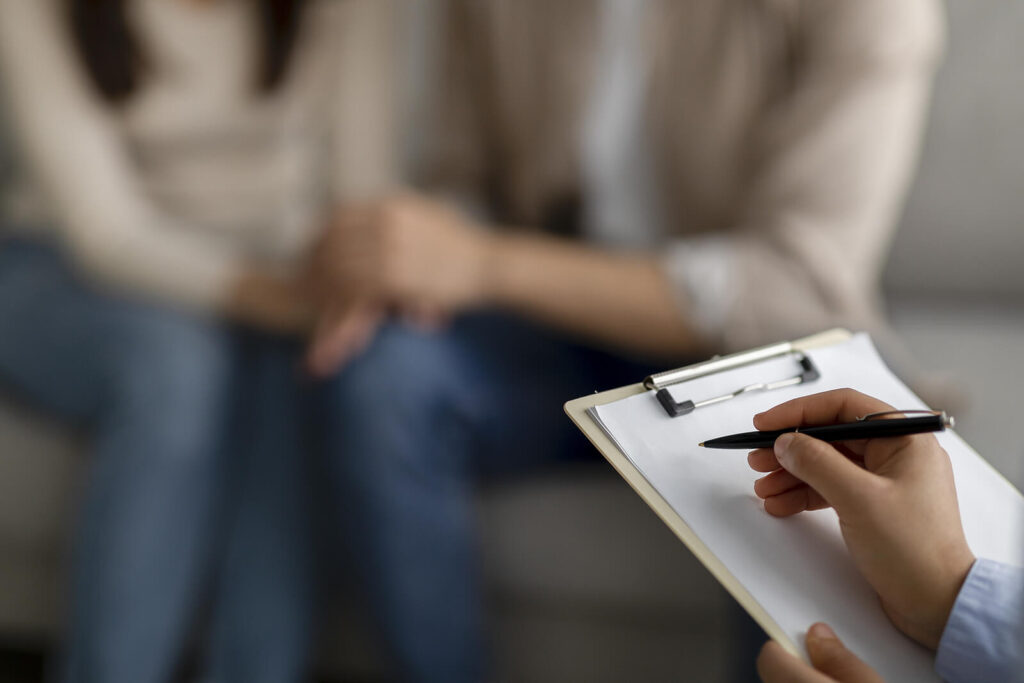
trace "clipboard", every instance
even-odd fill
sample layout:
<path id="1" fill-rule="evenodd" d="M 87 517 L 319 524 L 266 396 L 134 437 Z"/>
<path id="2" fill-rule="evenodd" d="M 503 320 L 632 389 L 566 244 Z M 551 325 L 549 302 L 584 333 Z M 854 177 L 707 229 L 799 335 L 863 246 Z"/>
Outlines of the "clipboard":
<path id="1" fill-rule="evenodd" d="M 869 349 L 875 369 L 886 374 L 889 382 L 908 400 L 923 405 L 884 365 L 867 337 L 838 328 L 790 342 L 785 342 L 713 359 L 649 377 L 638 383 L 568 401 L 564 411 L 630 486 L 767 633 L 790 652 L 806 660 L 803 644 L 790 627 L 787 631 L 767 609 L 681 515 L 657 487 L 633 461 L 599 418 L 598 411 L 613 404 L 639 406 L 650 421 L 644 424 L 670 425 L 706 410 L 708 415 L 728 404 L 731 412 L 745 412 L 747 421 L 756 411 L 749 406 L 780 403 L 796 394 L 805 395 L 829 389 L 828 376 L 819 382 L 818 367 L 805 361 L 811 356 L 832 361 L 821 369 L 837 368 L 836 359 L 847 348 Z M 977 555 L 1015 564 L 1024 564 L 1024 499 L 1018 491 L 954 433 L 946 432 L 943 443 L 953 460 L 959 493 L 963 472 L 997 493 L 994 505 L 965 516 L 963 495 L 960 502 L 969 543 Z M 886 657 L 896 657 L 888 674 L 893 680 L 938 681 L 930 665 L 932 655 L 903 637 L 907 642 L 885 643 L 877 662 L 865 655 L 869 664 L 887 663 Z M 687 391 L 686 383 L 699 380 L 695 385 L 710 386 L 734 377 L 753 376 L 757 367 L 771 368 L 771 375 L 753 383 L 744 383 L 710 396 Z M 845 554 L 833 511 L 827 521 L 836 525 L 829 552 L 833 570 L 840 565 L 848 577 L 859 578 Z M 982 538 L 986 519 L 1005 512 L 1011 519 L 997 538 Z M 862 578 L 853 598 L 843 595 L 848 607 L 854 599 L 859 606 L 874 595 Z M 984 497 L 974 489 L 968 497 L 976 503 Z M 720 539 L 710 538 L 708 542 L 722 548 Z M 744 398 L 749 394 L 762 394 L 756 401 Z M 792 527 L 786 533 L 789 541 L 796 536 Z M 972 529 L 979 540 L 979 548 L 971 538 Z M 795 369 L 788 374 L 784 374 L 791 363 Z M 819 511 L 797 517 L 821 515 Z M 801 586 L 789 589 L 798 595 Z M 778 389 L 778 399 L 769 398 Z M 792 361 L 781 362 L 783 357 L 792 357 Z M 913 404 L 896 406 L 909 409 Z M 761 528 L 772 530 L 760 521 Z M 856 380 L 848 380 L 857 389 Z M 987 500 L 976 507 L 986 507 Z M 736 501 L 725 501 L 727 507 Z M 664 480 L 656 483 L 664 488 Z"/>
<path id="2" fill-rule="evenodd" d="M 782 355 L 799 353 L 849 340 L 852 335 L 847 329 L 836 328 L 831 330 L 790 342 L 784 342 L 711 359 L 703 362 L 651 376 L 638 383 L 574 399 L 564 404 L 564 409 L 569 417 L 619 474 L 764 630 L 771 637 L 792 653 L 803 657 L 802 649 L 788 636 L 719 559 L 713 554 L 596 422 L 586 413 L 589 409 L 653 390 L 660 393 L 659 401 L 663 403 L 667 388 L 708 374 L 755 363 Z"/>

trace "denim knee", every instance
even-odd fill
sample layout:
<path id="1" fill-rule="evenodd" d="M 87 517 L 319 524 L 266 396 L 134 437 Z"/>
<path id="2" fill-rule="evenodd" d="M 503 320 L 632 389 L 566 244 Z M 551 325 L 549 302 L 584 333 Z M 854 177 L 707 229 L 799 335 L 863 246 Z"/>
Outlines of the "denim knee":
<path id="1" fill-rule="evenodd" d="M 229 328 L 213 320 L 178 312 L 155 309 L 137 309 L 125 315 L 110 343 L 108 394 L 105 398 L 108 417 L 115 420 L 141 420 L 146 426 L 151 440 L 161 445 L 159 452 L 182 458 L 192 457 L 208 451 L 224 432 L 230 414 L 229 405 L 235 360 L 235 349 Z"/>
<path id="2" fill-rule="evenodd" d="M 336 451 L 330 457 L 344 461 L 345 468 L 378 469 L 398 466 L 437 473 L 438 469 L 462 465 L 459 453 L 452 449 L 439 449 L 431 445 L 444 441 L 472 421 L 476 409 L 457 344 L 447 333 L 423 332 L 394 322 L 382 328 L 374 342 L 361 356 L 353 360 L 323 387 L 330 446 Z"/>

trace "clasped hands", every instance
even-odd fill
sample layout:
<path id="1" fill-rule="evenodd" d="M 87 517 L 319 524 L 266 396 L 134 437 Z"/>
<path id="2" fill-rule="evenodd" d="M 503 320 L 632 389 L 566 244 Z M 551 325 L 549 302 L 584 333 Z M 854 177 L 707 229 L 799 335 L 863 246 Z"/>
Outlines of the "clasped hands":
<path id="1" fill-rule="evenodd" d="M 490 256 L 491 236 L 449 204 L 417 195 L 406 194 L 375 203 L 341 208 L 314 251 L 309 270 L 311 289 L 321 310 L 311 342 L 307 365 L 315 375 L 328 375 L 365 345 L 384 316 L 394 313 L 421 327 L 437 327 L 453 313 L 481 304 L 487 297 L 487 266 Z"/>
<path id="2" fill-rule="evenodd" d="M 774 448 L 751 451 L 747 460 L 755 471 L 768 473 L 755 483 L 755 494 L 764 499 L 766 512 L 782 518 L 832 506 L 839 518 L 841 533 L 855 566 L 876 591 L 886 615 L 902 633 L 935 651 L 960 589 L 975 560 L 964 536 L 949 457 L 931 434 L 859 441 L 832 445 L 801 434 L 787 434 L 777 440 Z M 826 625 L 818 623 L 809 629 L 806 644 L 813 668 L 770 641 L 758 659 L 758 671 L 766 683 L 826 683 L 877 683 L 881 677 L 849 651 Z M 780 405 L 754 417 L 754 426 L 761 430 L 852 421 L 866 414 L 892 410 L 892 406 L 848 388 L 800 398 Z"/>
<path id="3" fill-rule="evenodd" d="M 285 279 L 268 275 L 255 268 L 243 276 L 233 295 L 233 310 L 240 321 L 277 332 L 309 335 L 307 366 L 315 376 L 328 376 L 367 345 L 385 317 L 396 314 L 419 326 L 438 326 L 454 313 L 482 303 L 487 297 L 488 268 L 493 237 L 447 203 L 413 194 L 403 194 L 381 200 L 339 208 L 315 245 L 304 268 L 296 276 Z"/>

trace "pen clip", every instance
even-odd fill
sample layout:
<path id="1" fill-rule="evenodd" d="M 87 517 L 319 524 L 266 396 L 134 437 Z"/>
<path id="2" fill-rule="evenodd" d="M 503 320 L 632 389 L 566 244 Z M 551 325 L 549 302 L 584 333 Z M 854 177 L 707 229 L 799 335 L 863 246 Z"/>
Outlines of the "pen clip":
<path id="1" fill-rule="evenodd" d="M 951 416 L 947 416 L 944 411 L 916 409 L 918 410 L 896 410 L 882 411 L 868 414 L 856 418 L 858 422 L 867 421 L 884 416 L 889 415 L 924 414 L 941 416 L 946 427 L 951 428 L 955 427 L 955 419 Z"/>

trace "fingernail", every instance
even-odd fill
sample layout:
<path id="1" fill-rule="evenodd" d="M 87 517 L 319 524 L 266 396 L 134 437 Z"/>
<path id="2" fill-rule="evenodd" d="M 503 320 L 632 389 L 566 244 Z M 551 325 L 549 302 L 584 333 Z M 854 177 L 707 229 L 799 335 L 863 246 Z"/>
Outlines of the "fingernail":
<path id="1" fill-rule="evenodd" d="M 780 463 L 785 464 L 786 454 L 791 444 L 795 437 L 795 435 L 791 433 L 786 433 L 776 438 L 774 445 L 774 451 L 776 456 Z"/>
<path id="2" fill-rule="evenodd" d="M 827 625 L 823 623 L 815 623 L 809 630 L 807 635 L 808 639 L 823 640 L 837 640 L 838 638 L 834 631 Z"/>

